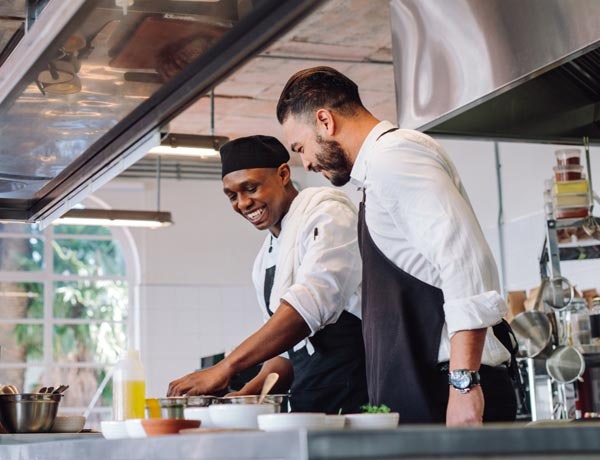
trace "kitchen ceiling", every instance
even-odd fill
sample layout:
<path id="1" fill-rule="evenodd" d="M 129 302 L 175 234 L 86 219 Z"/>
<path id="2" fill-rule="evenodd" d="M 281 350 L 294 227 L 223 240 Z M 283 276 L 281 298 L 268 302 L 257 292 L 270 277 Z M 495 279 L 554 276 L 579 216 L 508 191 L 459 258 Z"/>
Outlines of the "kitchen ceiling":
<path id="1" fill-rule="evenodd" d="M 290 31 L 214 88 L 214 128 L 215 134 L 233 138 L 257 134 L 273 135 L 283 141 L 282 132 L 275 116 L 276 103 L 284 84 L 293 73 L 304 68 L 320 65 L 327 65 L 335 68 L 346 74 L 358 84 L 363 101 L 376 117 L 396 122 L 396 110 L 388 0 L 330 0 L 318 8 Z M 211 134 L 211 112 L 209 95 L 201 98 L 170 123 L 170 132 L 192 134 Z M 293 154 L 292 164 L 300 165 L 297 155 Z"/>

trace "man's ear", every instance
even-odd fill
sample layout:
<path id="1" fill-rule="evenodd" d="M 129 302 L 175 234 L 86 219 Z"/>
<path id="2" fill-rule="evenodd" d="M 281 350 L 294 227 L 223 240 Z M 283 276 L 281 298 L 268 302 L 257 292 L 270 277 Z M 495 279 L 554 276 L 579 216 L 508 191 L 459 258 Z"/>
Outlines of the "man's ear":
<path id="1" fill-rule="evenodd" d="M 283 186 L 286 186 L 291 180 L 291 171 L 289 165 L 286 163 L 284 163 L 278 167 L 277 175 L 281 178 Z"/>
<path id="2" fill-rule="evenodd" d="M 332 136 L 335 132 L 336 127 L 335 124 L 335 118 L 332 112 L 326 109 L 319 109 L 316 113 L 317 126 L 321 128 L 327 135 Z"/>

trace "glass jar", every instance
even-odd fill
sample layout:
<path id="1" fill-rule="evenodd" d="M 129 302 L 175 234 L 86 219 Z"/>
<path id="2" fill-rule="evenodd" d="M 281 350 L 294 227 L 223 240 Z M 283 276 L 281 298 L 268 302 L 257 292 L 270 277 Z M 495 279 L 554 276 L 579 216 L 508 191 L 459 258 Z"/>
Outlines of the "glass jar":
<path id="1" fill-rule="evenodd" d="M 573 346 L 588 345 L 591 343 L 590 321 L 590 311 L 588 308 L 586 300 L 581 298 L 574 298 L 568 308 L 568 324 Z"/>
<path id="2" fill-rule="evenodd" d="M 591 344 L 596 345 L 600 345 L 600 297 L 594 297 L 592 300 L 592 307 L 589 313 Z"/>

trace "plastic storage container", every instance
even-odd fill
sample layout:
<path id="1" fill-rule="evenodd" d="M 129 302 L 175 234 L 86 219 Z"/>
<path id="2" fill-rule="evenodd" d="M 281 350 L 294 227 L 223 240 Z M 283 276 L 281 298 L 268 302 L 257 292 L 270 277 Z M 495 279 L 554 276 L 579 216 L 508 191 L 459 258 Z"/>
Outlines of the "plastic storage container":
<path id="1" fill-rule="evenodd" d="M 574 165 L 580 165 L 580 150 L 575 148 L 568 148 L 566 149 L 560 149 L 555 152 L 556 159 L 559 166 Z"/>
<path id="2" fill-rule="evenodd" d="M 128 350 L 119 360 L 115 366 L 113 376 L 113 416 L 114 420 L 123 420 L 137 418 L 144 418 L 145 410 L 145 376 L 143 367 L 138 350 Z"/>
<path id="3" fill-rule="evenodd" d="M 557 219 L 565 219 L 582 218 L 588 216 L 589 212 L 589 207 L 563 207 L 561 208 L 555 208 L 554 213 L 554 217 Z"/>
<path id="4" fill-rule="evenodd" d="M 583 167 L 580 165 L 567 165 L 563 166 L 554 166 L 554 172 L 556 181 L 562 181 L 581 180 L 583 176 L 582 175 Z"/>
<path id="5" fill-rule="evenodd" d="M 563 193 L 561 194 L 555 194 L 553 197 L 553 203 L 555 208 L 568 207 L 589 207 L 589 193 Z"/>
<path id="6" fill-rule="evenodd" d="M 588 193 L 588 189 L 589 185 L 587 180 L 572 180 L 574 181 L 553 182 L 552 193 L 555 195 L 561 194 L 584 193 Z"/>
<path id="7" fill-rule="evenodd" d="M 574 298 L 568 308 L 568 322 L 570 330 L 570 335 L 572 339 L 573 346 L 589 345 L 591 342 L 590 325 L 590 310 L 589 310 L 585 299 L 578 298 Z"/>

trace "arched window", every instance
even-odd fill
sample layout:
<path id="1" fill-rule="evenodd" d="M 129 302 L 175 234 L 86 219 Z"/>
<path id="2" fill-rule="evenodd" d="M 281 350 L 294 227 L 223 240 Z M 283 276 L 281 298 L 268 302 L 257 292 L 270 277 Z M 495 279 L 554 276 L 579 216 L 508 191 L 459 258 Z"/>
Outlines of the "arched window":
<path id="1" fill-rule="evenodd" d="M 107 374 L 121 352 L 129 346 L 139 345 L 136 301 L 139 272 L 137 252 L 129 231 L 125 229 L 94 226 L 55 225 L 40 231 L 37 225 L 0 222 L 0 383 L 16 385 L 20 392 L 32 392 L 43 386 L 70 385 L 60 405 L 60 413 L 83 413 L 94 403 L 88 418 L 88 425 L 95 426 L 98 420 L 110 418 L 112 396 Z"/>

